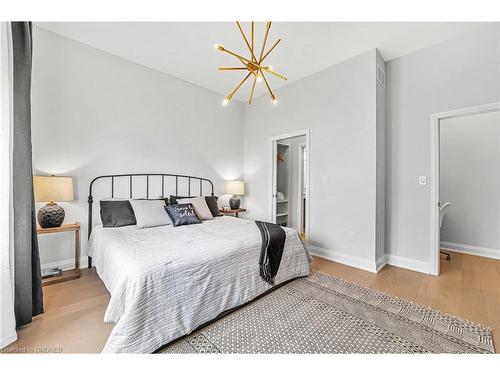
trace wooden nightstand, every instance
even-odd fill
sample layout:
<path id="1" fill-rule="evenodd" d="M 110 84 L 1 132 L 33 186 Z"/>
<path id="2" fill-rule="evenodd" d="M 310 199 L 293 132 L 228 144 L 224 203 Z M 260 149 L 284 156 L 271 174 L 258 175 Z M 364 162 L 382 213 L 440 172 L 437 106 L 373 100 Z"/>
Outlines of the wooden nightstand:
<path id="1" fill-rule="evenodd" d="M 76 222 L 72 224 L 64 224 L 59 227 L 51 228 L 45 228 L 37 227 L 37 231 L 38 235 L 43 234 L 58 233 L 70 231 L 75 231 L 75 268 L 70 270 L 64 271 L 61 275 L 57 276 L 48 277 L 43 279 L 42 284 L 44 286 L 79 278 L 81 275 L 79 264 L 80 260 L 80 224 Z"/>
<path id="2" fill-rule="evenodd" d="M 223 209 L 219 210 L 222 214 L 227 215 L 235 215 L 235 217 L 238 217 L 239 213 L 242 212 L 246 212 L 246 209 L 244 208 L 240 208 L 238 209 L 231 209 L 225 210 Z"/>

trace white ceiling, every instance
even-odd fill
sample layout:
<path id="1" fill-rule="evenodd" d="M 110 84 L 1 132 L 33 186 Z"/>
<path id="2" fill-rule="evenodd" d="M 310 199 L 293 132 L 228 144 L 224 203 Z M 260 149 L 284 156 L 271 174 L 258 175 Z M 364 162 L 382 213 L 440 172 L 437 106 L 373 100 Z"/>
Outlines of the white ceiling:
<path id="1" fill-rule="evenodd" d="M 231 91 L 244 76 L 242 71 L 217 71 L 218 66 L 237 66 L 242 65 L 233 57 L 215 50 L 213 45 L 217 43 L 248 57 L 248 51 L 235 23 L 221 22 L 65 22 L 42 22 L 35 25 L 94 47 L 225 95 Z M 313 22 L 274 22 L 272 26 L 267 45 L 271 45 L 279 38 L 283 39 L 266 60 L 266 64 L 271 64 L 274 70 L 286 76 L 289 80 L 284 82 L 273 77 L 268 78 L 271 88 L 277 88 L 312 74 L 370 49 L 377 48 L 387 61 L 441 42 L 479 27 L 479 23 L 354 23 L 331 22 L 325 23 Z M 248 81 L 234 98 L 244 101 L 248 100 L 252 80 Z M 265 23 L 256 23 L 256 47 L 260 51 Z M 256 97 L 267 92 L 263 82 L 256 87 Z M 249 34 L 249 23 L 243 23 L 244 30 Z"/>

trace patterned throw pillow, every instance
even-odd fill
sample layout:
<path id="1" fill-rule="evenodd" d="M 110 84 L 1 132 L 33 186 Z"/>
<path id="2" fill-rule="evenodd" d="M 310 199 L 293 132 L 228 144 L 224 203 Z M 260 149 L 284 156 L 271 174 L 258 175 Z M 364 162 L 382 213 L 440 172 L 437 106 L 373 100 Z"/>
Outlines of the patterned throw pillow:
<path id="1" fill-rule="evenodd" d="M 198 218 L 195 212 L 194 208 L 192 204 L 177 204 L 175 205 L 166 206 L 165 209 L 171 219 L 174 226 L 175 227 L 183 225 L 197 224 L 202 222 Z"/>

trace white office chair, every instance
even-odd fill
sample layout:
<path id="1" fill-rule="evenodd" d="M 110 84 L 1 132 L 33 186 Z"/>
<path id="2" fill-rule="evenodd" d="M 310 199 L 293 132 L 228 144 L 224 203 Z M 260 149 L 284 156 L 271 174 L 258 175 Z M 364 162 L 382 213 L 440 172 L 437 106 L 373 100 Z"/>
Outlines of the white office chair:
<path id="1" fill-rule="evenodd" d="M 445 202 L 444 204 L 440 205 L 440 228 L 442 227 L 442 223 L 443 223 L 444 216 L 448 208 L 451 204 L 451 202 Z"/>

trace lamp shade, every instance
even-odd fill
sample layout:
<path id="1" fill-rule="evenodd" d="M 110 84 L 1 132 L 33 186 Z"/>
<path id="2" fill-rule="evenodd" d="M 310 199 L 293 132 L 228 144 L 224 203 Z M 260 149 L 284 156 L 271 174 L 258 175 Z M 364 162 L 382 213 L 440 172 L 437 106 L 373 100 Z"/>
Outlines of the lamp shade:
<path id="1" fill-rule="evenodd" d="M 243 195 L 245 194 L 244 187 L 244 182 L 242 181 L 226 181 L 225 186 L 225 190 L 227 194 L 238 195 Z"/>
<path id="2" fill-rule="evenodd" d="M 34 176 L 34 186 L 35 202 L 52 202 L 73 201 L 73 182 L 72 177 L 62 176 Z"/>

